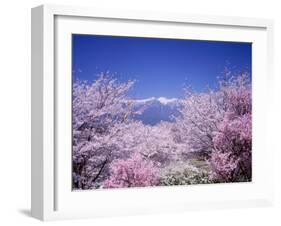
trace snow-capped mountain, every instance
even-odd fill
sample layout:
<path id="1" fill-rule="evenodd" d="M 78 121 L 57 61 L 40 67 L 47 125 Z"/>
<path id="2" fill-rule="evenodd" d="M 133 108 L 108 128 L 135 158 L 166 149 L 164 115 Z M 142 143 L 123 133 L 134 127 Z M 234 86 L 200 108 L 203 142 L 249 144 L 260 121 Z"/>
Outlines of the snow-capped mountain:
<path id="1" fill-rule="evenodd" d="M 140 120 L 145 124 L 154 125 L 162 121 L 174 122 L 174 117 L 180 115 L 179 111 L 178 111 L 181 105 L 179 99 L 175 98 L 171 98 L 161 97 L 158 98 L 154 97 L 150 97 L 152 98 L 134 100 L 134 102 L 135 110 L 139 110 L 143 113 L 135 116 L 135 119 Z"/>
<path id="2" fill-rule="evenodd" d="M 179 100 L 177 98 L 173 98 L 159 97 L 160 98 L 153 97 L 149 97 L 151 98 L 143 99 L 137 99 L 133 101 L 137 104 L 144 104 L 154 102 L 159 102 L 164 105 L 171 104 L 171 103 L 175 103 Z"/>

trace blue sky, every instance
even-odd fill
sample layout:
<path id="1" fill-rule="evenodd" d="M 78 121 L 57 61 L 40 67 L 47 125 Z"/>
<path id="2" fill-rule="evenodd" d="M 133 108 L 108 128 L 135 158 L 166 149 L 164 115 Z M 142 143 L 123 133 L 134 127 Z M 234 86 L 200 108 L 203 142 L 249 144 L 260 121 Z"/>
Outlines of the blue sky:
<path id="1" fill-rule="evenodd" d="M 221 76 L 226 67 L 235 74 L 241 72 L 248 71 L 251 75 L 251 62 L 252 48 L 250 43 L 220 42 L 209 41 L 145 38 L 119 37 L 110 36 L 78 35 L 74 34 L 72 41 L 72 67 L 74 79 L 86 80 L 91 81 L 95 80 L 98 73 L 108 71 L 113 74 L 121 81 L 125 81 L 133 79 L 137 81 L 130 95 L 135 98 L 161 97 L 174 98 L 180 98 L 184 95 L 182 89 L 184 85 L 191 85 L 196 92 L 204 92 L 207 86 L 214 88 L 217 82 L 217 77 Z"/>

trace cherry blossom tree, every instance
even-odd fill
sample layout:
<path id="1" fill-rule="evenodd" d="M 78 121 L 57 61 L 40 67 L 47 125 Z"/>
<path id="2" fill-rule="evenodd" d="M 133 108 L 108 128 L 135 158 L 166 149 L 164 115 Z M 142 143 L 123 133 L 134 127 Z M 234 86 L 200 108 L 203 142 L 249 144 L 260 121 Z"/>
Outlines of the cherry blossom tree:
<path id="1" fill-rule="evenodd" d="M 171 129 L 174 123 L 166 122 L 162 122 L 153 126 L 141 124 L 139 121 L 138 126 L 132 133 L 135 140 L 132 144 L 131 150 L 138 153 L 144 157 L 155 162 L 155 164 L 162 168 L 168 165 L 179 157 L 179 150 L 177 145 L 173 139 L 173 134 Z"/>
<path id="2" fill-rule="evenodd" d="M 158 168 L 154 166 L 153 162 L 144 158 L 140 154 L 136 153 L 129 158 L 125 159 L 117 160 L 112 163 L 110 168 L 111 170 L 111 175 L 109 179 L 104 182 L 103 186 L 106 188 L 118 188 L 135 187 L 139 187 L 154 186 L 159 184 L 160 177 L 159 176 L 159 172 Z"/>
<path id="3" fill-rule="evenodd" d="M 212 154 L 211 163 L 213 170 L 213 178 L 218 181 L 250 181 L 252 172 L 251 164 L 252 158 L 252 107 L 251 88 L 250 83 L 245 74 L 236 79 L 221 85 L 221 89 L 226 98 L 226 111 L 223 119 L 218 125 L 218 130 L 213 139 L 214 147 Z"/>
<path id="4" fill-rule="evenodd" d="M 186 152 L 195 151 L 205 152 L 211 157 L 210 162 L 213 171 L 212 178 L 217 181 L 225 182 L 241 180 L 245 181 L 251 180 L 251 109 L 252 107 L 250 78 L 248 74 L 243 74 L 238 76 L 228 78 L 219 81 L 219 86 L 217 90 L 211 90 L 205 93 L 188 93 L 181 110 L 181 116 L 177 122 L 177 127 L 175 131 L 178 142 L 186 144 Z"/>
<path id="5" fill-rule="evenodd" d="M 109 163 L 115 159 L 129 155 L 126 151 L 120 149 L 126 139 L 127 129 L 125 125 L 131 121 L 130 117 L 133 113 L 132 104 L 126 95 L 129 90 L 133 85 L 133 80 L 126 83 L 121 83 L 107 74 L 101 74 L 96 81 L 90 84 L 86 82 L 75 81 L 73 85 L 73 187 L 80 189 L 87 189 L 101 186 L 100 183 L 108 177 L 109 169 Z"/>
<path id="6" fill-rule="evenodd" d="M 213 170 L 212 177 L 214 180 L 219 182 L 250 181 L 252 172 L 251 167 L 252 148 L 251 127 L 251 115 L 248 114 L 234 119 L 225 119 L 219 126 L 219 131 L 214 138 L 214 149 L 211 156 L 211 165 Z"/>

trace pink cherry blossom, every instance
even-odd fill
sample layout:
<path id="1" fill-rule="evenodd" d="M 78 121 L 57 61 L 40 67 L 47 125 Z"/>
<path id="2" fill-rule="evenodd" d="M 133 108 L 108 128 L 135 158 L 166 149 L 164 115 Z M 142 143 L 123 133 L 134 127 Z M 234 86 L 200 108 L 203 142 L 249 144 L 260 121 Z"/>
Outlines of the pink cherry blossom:
<path id="1" fill-rule="evenodd" d="M 144 159 L 141 155 L 137 154 L 133 154 L 129 159 L 122 160 L 118 160 L 114 161 L 111 165 L 111 175 L 109 179 L 104 182 L 103 186 L 106 188 L 118 188 L 135 187 L 139 187 L 154 186 L 159 184 L 159 170 L 154 166 L 152 161 Z"/>

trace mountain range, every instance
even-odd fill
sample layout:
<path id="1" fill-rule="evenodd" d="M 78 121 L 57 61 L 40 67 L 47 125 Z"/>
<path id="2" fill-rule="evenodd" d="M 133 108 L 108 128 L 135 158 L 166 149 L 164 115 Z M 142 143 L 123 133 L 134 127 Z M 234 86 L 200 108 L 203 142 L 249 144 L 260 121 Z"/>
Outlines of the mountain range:
<path id="1" fill-rule="evenodd" d="M 181 106 L 181 100 L 176 98 L 172 98 L 160 97 L 159 98 L 153 97 L 149 97 L 151 98 L 144 99 L 140 99 L 134 100 L 134 107 L 136 111 L 140 111 L 141 113 L 137 115 L 134 116 L 135 119 L 140 120 L 145 124 L 151 125 L 155 125 L 162 121 L 173 122 L 176 120 L 173 118 L 180 115 L 179 109 Z"/>

